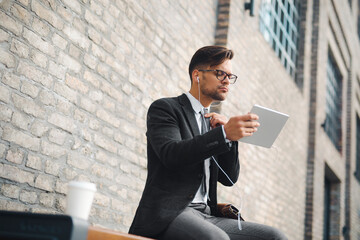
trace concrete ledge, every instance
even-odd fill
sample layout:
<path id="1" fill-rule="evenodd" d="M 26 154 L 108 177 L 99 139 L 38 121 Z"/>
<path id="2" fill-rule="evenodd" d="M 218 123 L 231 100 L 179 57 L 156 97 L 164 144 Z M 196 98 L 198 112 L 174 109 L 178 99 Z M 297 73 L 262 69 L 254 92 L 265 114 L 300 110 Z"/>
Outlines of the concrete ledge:
<path id="1" fill-rule="evenodd" d="M 90 226 L 92 227 L 89 227 L 87 240 L 100 240 L 98 239 L 105 240 L 150 240 L 150 238 L 147 238 L 134 235 L 125 233 L 123 233 L 107 229 L 96 227 Z"/>

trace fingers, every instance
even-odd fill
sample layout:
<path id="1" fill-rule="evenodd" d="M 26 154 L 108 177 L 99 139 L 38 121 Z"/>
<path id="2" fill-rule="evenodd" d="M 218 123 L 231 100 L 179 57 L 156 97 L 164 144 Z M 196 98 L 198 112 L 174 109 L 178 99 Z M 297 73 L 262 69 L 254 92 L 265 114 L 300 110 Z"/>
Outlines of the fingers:
<path id="1" fill-rule="evenodd" d="M 212 117 L 215 115 L 219 115 L 217 113 L 213 112 L 209 113 L 208 113 L 203 116 L 207 117 L 205 118 Z"/>
<path id="2" fill-rule="evenodd" d="M 258 120 L 258 115 L 251 113 L 249 113 L 245 115 L 236 116 L 233 118 L 237 118 L 237 120 L 248 121 Z M 203 115 L 207 118 L 222 119 L 227 119 L 226 117 L 217 113 L 213 112 Z"/>
<path id="3" fill-rule="evenodd" d="M 256 121 L 260 118 L 255 114 L 245 114 L 247 115 L 236 116 L 234 117 L 237 122 L 238 122 L 239 126 L 239 127 L 252 128 L 256 128 L 260 126 L 260 123 Z"/>
<path id="4" fill-rule="evenodd" d="M 252 135 L 254 133 L 258 130 L 255 126 L 254 128 L 242 128 L 243 135 L 244 134 L 248 134 Z"/>
<path id="5" fill-rule="evenodd" d="M 211 118 L 210 120 L 210 124 L 212 128 L 213 128 L 217 127 L 221 125 L 225 125 L 228 121 L 226 117 L 222 115 L 218 114 L 214 112 L 206 114 L 205 115 L 206 118 Z"/>
<path id="6" fill-rule="evenodd" d="M 239 125 L 239 127 L 252 128 L 259 127 L 260 125 L 260 123 L 256 120 L 258 120 L 258 116 L 254 114 L 249 114 L 245 115 L 239 116 L 234 117 L 234 119 Z"/>
<path id="7" fill-rule="evenodd" d="M 249 121 L 257 120 L 259 119 L 258 115 L 251 113 L 247 113 L 249 114 L 239 116 L 235 116 L 240 119 L 238 120 Z"/>
<path id="8" fill-rule="evenodd" d="M 228 139 L 231 140 L 235 141 L 240 139 L 241 138 L 252 135 L 257 131 L 260 124 L 257 120 L 260 118 L 255 114 L 253 114 L 249 113 L 249 114 L 238 116 L 232 117 L 224 127 L 225 132 Z"/>
<path id="9" fill-rule="evenodd" d="M 249 128 L 256 128 L 260 126 L 260 123 L 256 121 L 248 121 L 240 123 L 242 127 Z"/>
<path id="10" fill-rule="evenodd" d="M 214 112 L 206 114 L 205 113 L 205 117 L 208 118 L 210 117 L 210 124 L 212 128 L 217 127 L 224 124 L 224 128 L 227 138 L 230 140 L 236 141 L 237 140 L 244 137 L 253 135 L 257 130 L 260 124 L 257 120 L 260 118 L 256 114 L 250 113 L 243 115 L 233 117 L 229 120 L 224 116 Z"/>

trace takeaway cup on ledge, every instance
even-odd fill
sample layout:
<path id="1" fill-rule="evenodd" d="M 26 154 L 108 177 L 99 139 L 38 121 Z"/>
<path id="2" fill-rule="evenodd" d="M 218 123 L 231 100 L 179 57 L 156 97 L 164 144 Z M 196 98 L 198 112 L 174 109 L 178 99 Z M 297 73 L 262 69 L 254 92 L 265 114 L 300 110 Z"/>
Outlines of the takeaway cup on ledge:
<path id="1" fill-rule="evenodd" d="M 93 200 L 96 189 L 96 185 L 92 183 L 88 182 L 83 182 L 71 181 L 68 185 L 68 191 L 66 203 L 66 214 L 70 215 L 70 216 L 82 219 L 87 221 L 89 215 Z"/>

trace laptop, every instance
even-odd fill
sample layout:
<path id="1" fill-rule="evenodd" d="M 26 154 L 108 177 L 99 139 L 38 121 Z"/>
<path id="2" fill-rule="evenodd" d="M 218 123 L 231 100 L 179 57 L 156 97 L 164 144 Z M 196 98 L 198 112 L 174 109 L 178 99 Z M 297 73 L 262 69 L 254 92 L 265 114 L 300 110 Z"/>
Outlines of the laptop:
<path id="1" fill-rule="evenodd" d="M 250 112 L 255 114 L 259 116 L 258 123 L 259 121 L 260 125 L 258 129 L 252 136 L 244 137 L 238 141 L 251 144 L 268 148 L 271 148 L 276 139 L 283 128 L 289 117 L 288 115 L 268 108 L 255 104 Z"/>

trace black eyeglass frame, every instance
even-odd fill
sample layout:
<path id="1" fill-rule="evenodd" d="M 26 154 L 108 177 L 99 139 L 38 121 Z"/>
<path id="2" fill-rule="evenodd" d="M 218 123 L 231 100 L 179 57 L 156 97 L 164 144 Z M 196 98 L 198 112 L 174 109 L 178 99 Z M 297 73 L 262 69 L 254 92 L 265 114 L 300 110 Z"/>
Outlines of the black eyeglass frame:
<path id="1" fill-rule="evenodd" d="M 221 81 L 225 80 L 226 77 L 228 77 L 230 84 L 234 84 L 236 81 L 238 77 L 234 74 L 229 74 L 222 70 L 216 69 L 212 69 L 208 70 L 198 69 L 198 71 L 205 72 L 215 72 L 216 70 L 216 76 L 219 81 Z M 223 75 L 224 77 L 221 80 L 221 78 Z M 220 71 L 221 75 L 219 73 Z"/>

